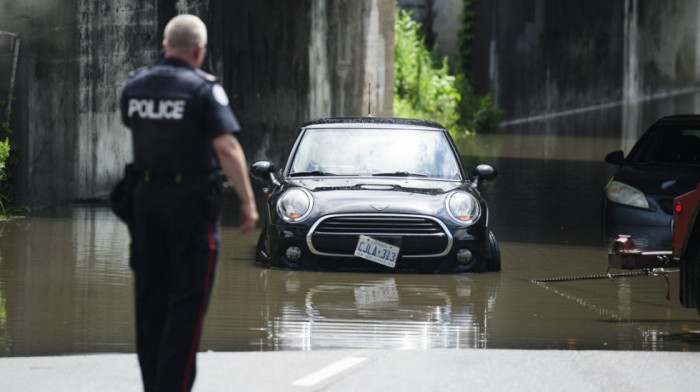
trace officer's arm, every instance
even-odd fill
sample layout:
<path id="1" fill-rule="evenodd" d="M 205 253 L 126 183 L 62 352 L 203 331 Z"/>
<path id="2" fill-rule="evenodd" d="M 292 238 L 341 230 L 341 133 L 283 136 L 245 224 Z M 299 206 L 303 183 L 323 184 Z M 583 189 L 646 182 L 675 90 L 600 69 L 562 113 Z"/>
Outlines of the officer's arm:
<path id="1" fill-rule="evenodd" d="M 258 215 L 253 190 L 249 179 L 246 159 L 242 147 L 234 136 L 230 134 L 224 134 L 213 139 L 213 146 L 222 168 L 233 186 L 241 202 L 241 232 L 245 233 L 254 227 L 258 219 Z"/>

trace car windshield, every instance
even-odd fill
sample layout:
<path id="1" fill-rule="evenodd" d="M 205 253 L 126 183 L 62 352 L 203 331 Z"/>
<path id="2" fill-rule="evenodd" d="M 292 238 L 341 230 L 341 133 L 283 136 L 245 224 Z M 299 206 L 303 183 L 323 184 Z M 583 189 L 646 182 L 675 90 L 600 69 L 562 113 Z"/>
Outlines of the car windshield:
<path id="1" fill-rule="evenodd" d="M 681 164 L 700 164 L 700 129 L 691 129 L 680 127 L 659 129 L 650 133 L 638 150 L 637 147 L 631 157 L 633 163 L 658 163 Z"/>
<path id="2" fill-rule="evenodd" d="M 441 131 L 406 129 L 347 129 L 319 128 L 306 130 L 300 142 L 290 169 L 289 176 L 316 175 L 389 176 L 405 177 L 411 176 L 455 180 L 462 179 L 459 163 L 445 134 Z"/>

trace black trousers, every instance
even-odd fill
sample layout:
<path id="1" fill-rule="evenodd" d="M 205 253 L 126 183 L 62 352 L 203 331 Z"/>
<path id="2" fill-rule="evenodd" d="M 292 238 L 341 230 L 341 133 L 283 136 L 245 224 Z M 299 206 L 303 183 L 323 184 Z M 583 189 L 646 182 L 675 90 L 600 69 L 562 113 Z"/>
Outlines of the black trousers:
<path id="1" fill-rule="evenodd" d="M 196 356 L 214 276 L 219 246 L 218 222 L 209 218 L 209 207 L 206 196 L 209 189 L 208 183 L 204 181 L 177 184 L 140 182 L 136 186 L 134 204 L 134 224 L 132 237 L 130 265 L 134 272 L 135 279 L 136 345 L 145 391 L 190 391 L 196 374 Z"/>

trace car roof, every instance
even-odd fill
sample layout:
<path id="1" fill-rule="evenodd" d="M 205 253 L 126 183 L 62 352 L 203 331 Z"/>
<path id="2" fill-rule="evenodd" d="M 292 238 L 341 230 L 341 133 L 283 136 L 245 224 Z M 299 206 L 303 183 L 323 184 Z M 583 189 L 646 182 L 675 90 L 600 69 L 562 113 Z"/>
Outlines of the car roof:
<path id="1" fill-rule="evenodd" d="M 435 122 L 427 120 L 401 118 L 379 117 L 336 117 L 332 118 L 324 118 L 312 120 L 304 123 L 299 127 L 303 128 L 316 127 L 321 127 L 332 124 L 337 125 L 351 125 L 355 127 L 365 127 L 363 125 L 373 126 L 371 125 L 382 125 L 387 126 L 396 125 L 407 126 L 445 130 L 445 128 L 439 124 Z"/>
<path id="2" fill-rule="evenodd" d="M 691 124 L 695 125 L 700 126 L 700 115 L 685 114 L 683 115 L 675 115 L 663 117 L 656 121 L 653 125 L 684 125 Z"/>

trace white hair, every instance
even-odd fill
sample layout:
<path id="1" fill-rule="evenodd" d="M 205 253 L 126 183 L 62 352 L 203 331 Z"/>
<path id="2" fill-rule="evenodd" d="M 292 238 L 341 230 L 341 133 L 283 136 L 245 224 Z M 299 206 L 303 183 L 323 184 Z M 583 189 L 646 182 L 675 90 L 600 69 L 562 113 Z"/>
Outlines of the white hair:
<path id="1" fill-rule="evenodd" d="M 183 14 L 175 17 L 169 21 L 164 30 L 164 40 L 166 45 L 170 48 L 176 50 L 188 50 L 193 49 L 199 44 L 206 47 L 207 41 L 207 30 L 205 25 L 199 17 L 193 15 Z"/>

